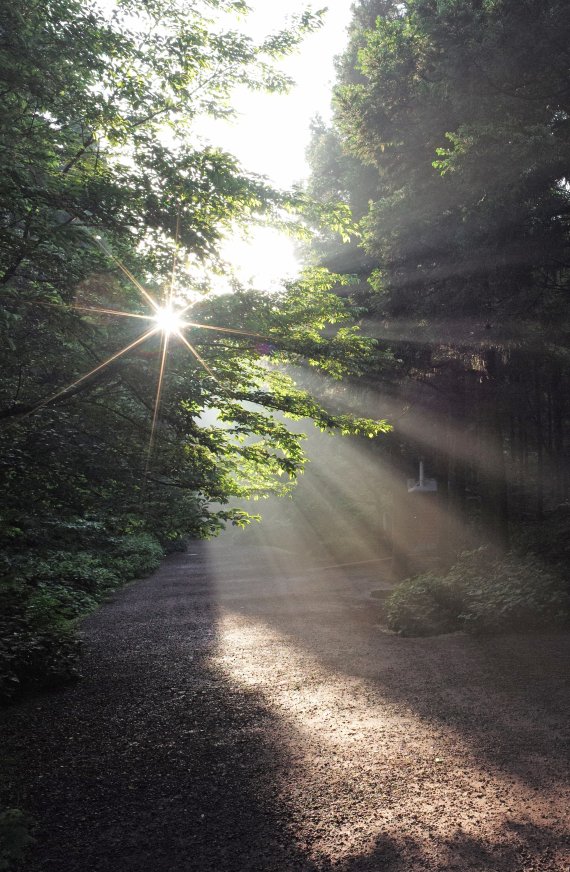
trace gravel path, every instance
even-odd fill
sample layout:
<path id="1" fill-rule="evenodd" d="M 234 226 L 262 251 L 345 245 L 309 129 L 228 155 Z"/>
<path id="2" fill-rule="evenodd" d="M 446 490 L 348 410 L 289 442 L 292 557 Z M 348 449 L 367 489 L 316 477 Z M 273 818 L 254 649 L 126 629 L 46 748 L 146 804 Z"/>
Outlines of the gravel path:
<path id="1" fill-rule="evenodd" d="M 455 635 L 429 639 L 400 639 L 379 627 L 379 605 L 368 595 L 379 583 L 369 566 L 347 572 L 301 567 L 287 553 L 271 547 L 232 547 L 223 541 L 193 544 L 188 554 L 171 557 L 153 577 L 126 588 L 85 624 L 84 680 L 73 687 L 31 699 L 3 714 L 1 758 L 6 773 L 3 790 L 38 819 L 37 843 L 23 869 L 28 872 L 321 872 L 325 870 L 407 872 L 440 870 L 513 872 L 569 872 L 568 812 L 568 637 L 559 634 L 482 640 Z M 26 772 L 15 761 L 28 760 Z"/>

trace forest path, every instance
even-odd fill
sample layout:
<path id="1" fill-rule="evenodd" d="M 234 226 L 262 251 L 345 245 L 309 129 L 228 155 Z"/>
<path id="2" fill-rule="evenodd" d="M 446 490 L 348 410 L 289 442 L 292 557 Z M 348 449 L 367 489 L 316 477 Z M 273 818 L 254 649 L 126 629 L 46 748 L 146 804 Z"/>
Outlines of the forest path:
<path id="1" fill-rule="evenodd" d="M 378 585 L 377 566 L 320 571 L 273 547 L 233 547 L 222 540 L 192 544 L 187 554 L 171 556 L 153 577 L 127 587 L 85 623 L 84 680 L 75 686 L 27 700 L 3 715 L 1 753 L 15 799 L 38 819 L 37 843 L 23 867 L 28 872 L 259 872 L 342 870 L 538 872 L 567 872 L 570 854 L 563 817 L 568 808 L 567 668 L 570 638 L 560 634 L 480 640 L 458 635 L 427 639 L 401 639 L 378 627 L 378 606 L 367 594 Z M 28 760 L 26 772 L 12 761 Z"/>

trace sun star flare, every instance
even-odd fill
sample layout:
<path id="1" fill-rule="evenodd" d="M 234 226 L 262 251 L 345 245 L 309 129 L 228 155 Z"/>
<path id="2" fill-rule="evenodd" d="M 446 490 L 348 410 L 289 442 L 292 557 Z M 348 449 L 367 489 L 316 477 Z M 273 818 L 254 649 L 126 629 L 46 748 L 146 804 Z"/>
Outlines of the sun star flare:
<path id="1" fill-rule="evenodd" d="M 55 393 L 34 405 L 29 414 L 66 395 L 70 396 L 73 391 L 93 376 L 158 333 L 161 337 L 160 362 L 155 395 L 146 464 L 145 476 L 148 476 L 159 415 L 165 373 L 167 366 L 171 338 L 180 340 L 197 362 L 212 379 L 217 380 L 216 376 L 205 358 L 183 333 L 187 329 L 200 329 L 242 336 L 262 338 L 259 334 L 241 329 L 201 323 L 184 319 L 193 304 L 189 303 L 183 307 L 175 307 L 172 300 L 176 270 L 178 246 L 174 252 L 170 290 L 167 298 L 160 304 L 127 268 L 118 257 L 113 254 L 101 238 L 84 229 L 91 238 L 116 265 L 139 292 L 151 311 L 145 314 L 77 303 L 72 305 L 72 309 L 92 315 L 116 316 L 141 320 L 149 322 L 149 328 L 138 337 L 121 349 L 111 355 L 92 369 Z"/>
<path id="2" fill-rule="evenodd" d="M 185 327 L 186 325 L 182 316 L 182 310 L 177 311 L 169 305 L 165 305 L 157 309 L 153 319 L 163 333 L 168 336 L 173 333 L 177 333 Z"/>

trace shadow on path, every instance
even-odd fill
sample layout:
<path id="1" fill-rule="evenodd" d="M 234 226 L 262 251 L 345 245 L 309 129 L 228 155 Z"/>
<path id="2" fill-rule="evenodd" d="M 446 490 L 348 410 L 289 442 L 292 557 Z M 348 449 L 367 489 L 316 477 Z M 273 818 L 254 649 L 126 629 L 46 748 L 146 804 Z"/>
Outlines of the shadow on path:
<path id="1" fill-rule="evenodd" d="M 3 713 L 3 757 L 10 803 L 20 805 L 38 819 L 37 842 L 25 865 L 25 871 L 82 872 L 167 872 L 313 868 L 291 841 L 285 815 L 274 799 L 274 784 L 287 775 L 287 756 L 265 740 L 273 716 L 256 695 L 235 688 L 209 666 L 209 656 L 216 643 L 216 611 L 204 544 L 191 548 L 194 556 L 170 558 L 154 577 L 127 588 L 84 625 L 87 644 L 83 682 L 57 693 L 35 697 Z"/>
<path id="2" fill-rule="evenodd" d="M 460 634 L 426 638 L 405 638 L 381 631 L 379 607 L 366 593 L 382 585 L 382 564 L 319 571 L 307 566 L 303 558 L 278 550 L 271 556 L 273 571 L 266 555 L 272 549 L 249 549 L 250 574 L 231 587 L 220 581 L 220 598 L 227 611 L 274 628 L 285 644 L 316 659 L 333 676 L 343 675 L 366 683 L 377 701 L 405 706 L 428 724 L 454 731 L 466 741 L 483 762 L 497 766 L 538 789 L 556 773 L 568 772 L 570 741 L 570 695 L 569 690 L 570 634 L 560 632 L 478 638 Z M 217 543 L 213 557 L 223 562 L 224 543 Z"/>
<path id="3" fill-rule="evenodd" d="M 462 638 L 410 641 L 382 635 L 347 604 L 346 589 L 337 578 L 337 601 L 330 610 L 323 602 L 323 580 L 316 577 L 315 597 L 286 571 L 288 558 L 260 550 L 256 558 L 204 543 L 193 543 L 188 554 L 171 557 L 153 577 L 129 587 L 85 623 L 86 651 L 83 682 L 59 692 L 32 698 L 2 714 L 3 795 L 38 819 L 37 842 L 20 872 L 316 872 L 335 869 L 343 872 L 482 869 L 497 872 L 563 868 L 548 859 L 562 850 L 559 832 L 513 820 L 513 842 L 496 843 L 456 830 L 444 844 L 436 834 L 433 842 L 377 826 L 368 851 L 334 856 L 315 849 L 322 820 L 316 816 L 313 827 L 299 824 L 305 788 L 302 783 L 297 794 L 287 791 L 302 767 L 303 735 L 257 690 L 236 682 L 216 661 L 224 615 L 229 612 L 270 623 L 302 650 L 321 660 L 332 673 L 363 677 L 385 698 L 404 702 L 429 721 L 445 722 L 469 737 L 486 757 L 498 760 L 503 752 L 470 720 L 470 705 L 485 706 L 495 693 L 511 695 L 524 722 L 518 725 L 500 715 L 496 733 L 507 732 L 501 741 L 523 743 L 523 752 L 511 751 L 504 764 L 530 778 L 526 741 L 537 743 L 533 729 L 525 740 L 525 730 L 535 717 L 555 718 L 555 703 L 534 686 L 560 643 L 543 644 L 540 664 L 527 653 L 529 643 L 505 642 L 484 643 Z M 526 865 L 524 851 L 546 858 L 542 865 Z M 304 773 L 315 779 L 310 790 L 320 792 L 318 773 Z M 467 696 L 455 698 L 465 684 Z M 358 827 L 358 809 L 350 826 Z"/>

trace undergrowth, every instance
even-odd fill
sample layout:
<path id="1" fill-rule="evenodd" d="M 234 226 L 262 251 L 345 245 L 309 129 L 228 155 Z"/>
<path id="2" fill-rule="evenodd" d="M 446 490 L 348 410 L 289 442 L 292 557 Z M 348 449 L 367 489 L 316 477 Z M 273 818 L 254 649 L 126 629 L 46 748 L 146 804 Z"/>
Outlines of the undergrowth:
<path id="1" fill-rule="evenodd" d="M 112 537 L 104 535 L 102 530 L 79 525 L 75 535 L 52 539 L 58 547 L 28 548 L 19 554 L 6 553 L 0 560 L 0 701 L 11 700 L 25 689 L 49 687 L 78 677 L 79 642 L 76 631 L 77 620 L 92 611 L 114 589 L 128 581 L 152 572 L 158 565 L 163 554 L 163 548 L 154 537 L 146 533 L 138 532 Z"/>
<path id="2" fill-rule="evenodd" d="M 461 630 L 482 634 L 564 627 L 570 625 L 570 591 L 563 573 L 557 568 L 547 569 L 538 557 L 530 554 L 522 556 L 511 554 L 501 559 L 494 558 L 484 547 L 463 554 L 447 573 L 428 572 L 406 580 L 399 585 L 387 600 L 387 612 L 388 626 L 404 635 L 432 635 Z"/>

